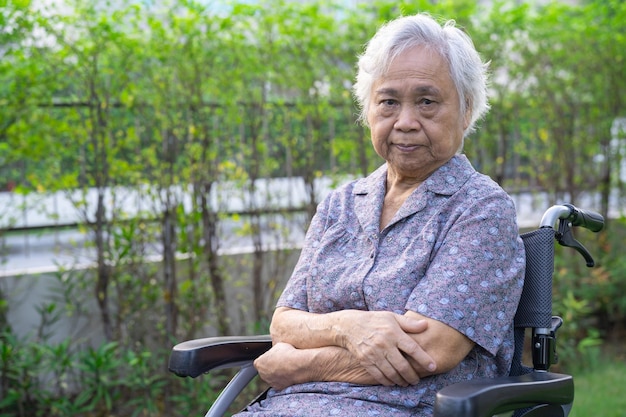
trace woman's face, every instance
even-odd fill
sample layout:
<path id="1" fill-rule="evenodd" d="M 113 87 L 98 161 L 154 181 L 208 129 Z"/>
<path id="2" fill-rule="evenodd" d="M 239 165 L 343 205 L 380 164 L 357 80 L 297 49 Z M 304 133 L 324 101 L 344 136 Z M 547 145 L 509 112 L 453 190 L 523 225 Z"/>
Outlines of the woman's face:
<path id="1" fill-rule="evenodd" d="M 417 46 L 409 49 L 396 57 L 383 77 L 373 83 L 367 119 L 371 129 L 371 137 L 375 151 L 388 162 L 390 174 L 397 175 L 399 179 L 413 179 L 421 182 L 453 156 L 461 146 L 463 139 L 463 133 L 469 122 L 469 112 L 461 115 L 458 93 L 450 76 L 447 63 L 439 54 L 423 46 Z"/>

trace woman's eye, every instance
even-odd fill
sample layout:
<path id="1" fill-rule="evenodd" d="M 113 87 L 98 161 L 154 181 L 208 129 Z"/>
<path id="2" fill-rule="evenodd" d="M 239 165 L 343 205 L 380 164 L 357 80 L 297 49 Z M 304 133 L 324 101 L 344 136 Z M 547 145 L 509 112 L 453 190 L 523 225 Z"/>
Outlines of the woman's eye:
<path id="1" fill-rule="evenodd" d="M 385 106 L 392 106 L 396 104 L 395 100 L 391 99 L 386 99 L 381 101 L 381 104 Z"/>
<path id="2" fill-rule="evenodd" d="M 430 105 L 435 103 L 434 101 L 426 98 L 422 100 L 421 103 L 425 105 Z"/>

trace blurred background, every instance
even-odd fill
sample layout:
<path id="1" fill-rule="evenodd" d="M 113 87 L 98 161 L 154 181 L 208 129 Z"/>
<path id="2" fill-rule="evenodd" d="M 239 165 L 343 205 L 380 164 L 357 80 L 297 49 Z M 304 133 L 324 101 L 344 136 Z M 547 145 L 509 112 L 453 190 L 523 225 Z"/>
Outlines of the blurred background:
<path id="1" fill-rule="evenodd" d="M 202 416 L 225 376 L 218 373 L 193 382 L 168 375 L 166 367 L 170 346 L 186 339 L 217 335 L 265 333 L 275 302 L 296 261 L 304 233 L 315 208 L 329 190 L 348 180 L 366 175 L 384 162 L 371 149 L 368 130 L 358 124 L 351 92 L 357 56 L 383 21 L 424 10 L 441 20 L 453 19 L 469 33 L 484 60 L 491 62 L 490 112 L 466 142 L 465 152 L 476 168 L 504 186 L 516 203 L 521 231 L 537 226 L 544 210 L 553 204 L 567 202 L 602 213 L 608 220 L 606 230 L 597 235 L 580 231 L 577 238 L 588 247 L 599 265 L 589 270 L 575 251 L 557 247 L 553 311 L 566 319 L 559 340 L 561 368 L 580 375 L 573 415 L 622 415 L 626 399 L 610 392 L 625 381 L 626 259 L 621 252 L 626 231 L 624 183 L 626 179 L 626 4 L 621 0 L 539 1 L 440 1 L 134 0 L 0 0 L 0 416 Z"/>

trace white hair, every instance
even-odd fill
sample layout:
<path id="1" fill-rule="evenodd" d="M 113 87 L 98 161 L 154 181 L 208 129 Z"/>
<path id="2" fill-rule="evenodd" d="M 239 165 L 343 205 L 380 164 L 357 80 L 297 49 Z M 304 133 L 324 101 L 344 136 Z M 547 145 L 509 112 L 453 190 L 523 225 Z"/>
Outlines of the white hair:
<path id="1" fill-rule="evenodd" d="M 451 78 L 458 92 L 460 103 L 461 115 L 469 109 L 471 117 L 470 122 L 464 133 L 464 137 L 474 131 L 476 121 L 485 115 L 489 108 L 487 96 L 487 63 L 483 63 L 469 36 L 457 27 L 455 21 L 449 20 L 442 26 L 426 13 L 398 18 L 383 25 L 368 43 L 364 52 L 359 58 L 356 82 L 353 88 L 356 99 L 361 111 L 360 119 L 365 125 L 373 82 L 384 76 L 394 58 L 404 51 L 416 46 L 427 46 L 442 56 L 448 65 Z"/>

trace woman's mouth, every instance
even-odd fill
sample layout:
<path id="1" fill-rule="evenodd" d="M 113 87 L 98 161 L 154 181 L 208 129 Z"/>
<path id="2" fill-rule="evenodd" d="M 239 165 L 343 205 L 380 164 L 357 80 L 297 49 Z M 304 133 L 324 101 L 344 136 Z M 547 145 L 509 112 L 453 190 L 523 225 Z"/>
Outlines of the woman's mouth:
<path id="1" fill-rule="evenodd" d="M 398 148 L 400 151 L 405 152 L 411 152 L 415 150 L 419 147 L 419 145 L 401 144 L 394 144 L 394 146 Z"/>

